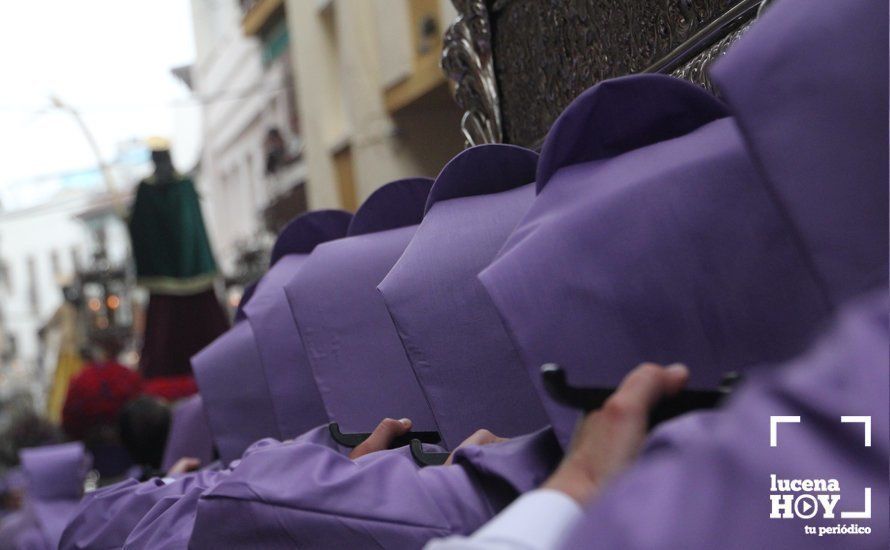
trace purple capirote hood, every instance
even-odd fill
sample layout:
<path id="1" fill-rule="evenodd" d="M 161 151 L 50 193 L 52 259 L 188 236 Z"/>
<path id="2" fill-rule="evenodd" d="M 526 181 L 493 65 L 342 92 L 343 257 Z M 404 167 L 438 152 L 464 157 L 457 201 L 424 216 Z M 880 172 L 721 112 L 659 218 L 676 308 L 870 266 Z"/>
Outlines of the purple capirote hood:
<path id="1" fill-rule="evenodd" d="M 836 306 L 866 290 L 887 283 L 888 221 L 888 52 L 888 3 L 862 0 L 839 2 L 809 2 L 805 0 L 785 0 L 771 4 L 762 17 L 713 69 L 712 78 L 725 97 L 768 188 L 787 217 L 824 286 L 827 299 Z"/>
<path id="2" fill-rule="evenodd" d="M 426 401 L 413 376 L 404 350 L 376 287 L 402 253 L 413 235 L 417 225 L 402 225 L 420 220 L 432 180 L 418 178 L 390 183 L 375 192 L 357 212 L 348 237 L 319 246 L 287 285 L 285 290 L 315 379 L 330 420 L 338 422 L 345 432 L 369 432 L 385 417 L 410 417 L 416 430 L 434 430 L 435 426 Z"/>
<path id="3" fill-rule="evenodd" d="M 563 114 L 546 140 L 541 163 L 564 158 L 573 164 L 539 171 L 540 194 L 493 263 L 479 275 L 519 348 L 561 443 L 568 444 L 578 413 L 554 402 L 543 390 L 538 369 L 546 362 L 561 364 L 571 385 L 615 387 L 629 370 L 641 362 L 685 362 L 692 371 L 691 387 L 715 388 L 725 374 L 768 360 L 787 358 L 804 349 L 815 330 L 830 313 L 819 282 L 772 196 L 766 191 L 735 123 L 718 101 L 699 88 L 671 77 L 643 74 L 606 81 L 585 92 Z M 642 136 L 611 139 L 609 133 L 628 112 L 633 112 L 633 128 Z M 571 155 L 560 153 L 560 148 L 576 148 L 585 141 L 584 128 L 591 139 L 612 147 L 581 146 L 581 151 Z"/>
<path id="4" fill-rule="evenodd" d="M 530 150 L 508 145 L 486 145 L 468 149 L 451 160 L 437 177 L 427 204 L 427 212 L 410 244 L 379 287 L 411 362 L 414 373 L 430 404 L 445 445 L 451 449 L 482 426 L 502 436 L 518 436 L 546 426 L 546 417 L 493 306 L 476 277 L 478 272 L 489 263 L 534 198 L 533 184 L 537 155 Z"/>
<path id="5" fill-rule="evenodd" d="M 292 355 L 299 354 L 298 336 L 293 326 L 288 330 L 288 316 L 280 315 L 288 309 L 281 293 L 283 286 L 299 268 L 302 261 L 319 243 L 343 237 L 352 216 L 342 211 L 326 210 L 301 215 L 288 224 L 277 240 L 271 269 L 258 283 L 249 301 L 243 305 L 243 319 L 207 347 L 192 358 L 192 365 L 210 428 L 221 459 L 226 463 L 238 458 L 250 444 L 264 437 L 282 438 L 300 429 L 308 429 L 320 420 L 319 409 L 312 400 L 312 388 L 305 383 L 305 372 L 292 359 Z"/>

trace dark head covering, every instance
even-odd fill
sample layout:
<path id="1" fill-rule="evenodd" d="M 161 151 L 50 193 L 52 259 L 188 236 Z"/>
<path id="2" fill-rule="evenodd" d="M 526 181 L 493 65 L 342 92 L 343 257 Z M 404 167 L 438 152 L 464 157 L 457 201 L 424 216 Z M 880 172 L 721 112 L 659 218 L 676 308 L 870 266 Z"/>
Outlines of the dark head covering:
<path id="1" fill-rule="evenodd" d="M 404 350 L 376 287 L 399 257 L 415 232 L 416 224 L 423 216 L 424 202 L 433 182 L 427 178 L 397 181 L 384 186 L 371 195 L 357 212 L 350 228 L 350 237 L 318 246 L 286 288 L 286 293 L 299 328 L 309 362 L 330 419 L 339 423 L 344 431 L 371 431 L 383 417 L 411 417 L 417 430 L 436 429 L 427 403 L 413 375 Z"/>
<path id="2" fill-rule="evenodd" d="M 293 218 L 280 232 L 273 247 L 270 260 L 270 266 L 274 266 L 280 258 L 293 254 L 309 254 L 320 243 L 345 235 L 352 219 L 352 215 L 344 210 L 316 210 Z"/>
<path id="3" fill-rule="evenodd" d="M 511 145 L 490 145 L 468 149 L 450 161 L 437 178 L 427 204 L 427 213 L 405 253 L 379 286 L 419 381 L 429 402 L 446 445 L 452 449 L 478 428 L 485 427 L 500 435 L 513 436 L 529 432 L 546 424 L 546 418 L 515 351 L 476 275 L 490 261 L 534 198 L 533 182 L 537 157 L 534 152 Z"/>
<path id="4" fill-rule="evenodd" d="M 308 252 L 321 242 L 340 237 L 347 226 L 349 215 L 339 211 L 320 211 L 302 215 L 290 223 L 276 243 L 277 249 L 288 254 L 275 259 L 272 269 L 257 283 L 255 292 L 244 308 L 246 320 L 238 323 L 192 359 L 193 368 L 211 430 L 222 460 L 227 463 L 237 458 L 253 442 L 264 437 L 282 438 L 298 429 L 312 427 L 301 423 L 318 421 L 317 406 L 311 400 L 311 394 L 301 394 L 306 371 L 295 367 L 290 354 L 299 352 L 297 337 L 282 292 L 283 285 L 293 275 Z M 306 228 L 307 235 L 300 235 L 300 227 Z M 308 416 L 300 417 L 301 411 Z"/>
<path id="5" fill-rule="evenodd" d="M 633 366 L 645 361 L 688 364 L 692 373 L 690 387 L 717 387 L 725 373 L 767 360 L 783 359 L 802 350 L 818 325 L 829 313 L 822 290 L 779 209 L 764 188 L 734 122 L 717 100 L 693 85 L 666 76 L 642 75 L 606 81 L 585 92 L 563 113 L 546 140 L 539 171 L 540 195 L 497 259 L 480 276 L 523 354 L 523 359 L 540 391 L 539 366 L 548 361 L 562 364 L 572 385 L 614 387 Z M 567 444 L 577 415 L 545 397 L 548 414 L 560 440 Z M 630 115 L 635 138 L 625 136 L 620 122 Z"/>
<path id="6" fill-rule="evenodd" d="M 388 183 L 373 192 L 363 203 L 357 211 L 349 226 L 348 235 L 355 236 L 415 225 L 419 224 L 423 217 L 423 209 L 416 206 L 425 204 L 429 195 L 432 182 L 429 178 L 408 178 Z"/>

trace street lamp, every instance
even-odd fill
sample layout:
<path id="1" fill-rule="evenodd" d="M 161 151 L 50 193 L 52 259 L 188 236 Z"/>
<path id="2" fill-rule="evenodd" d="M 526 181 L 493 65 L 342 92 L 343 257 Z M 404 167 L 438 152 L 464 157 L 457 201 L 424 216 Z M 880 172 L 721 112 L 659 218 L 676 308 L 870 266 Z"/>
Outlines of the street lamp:
<path id="1" fill-rule="evenodd" d="M 97 164 L 102 174 L 108 192 L 116 209 L 118 214 L 122 219 L 126 218 L 126 212 L 109 166 L 104 160 L 94 136 L 77 110 L 63 101 L 57 95 L 53 94 L 49 98 L 53 107 L 71 115 L 77 124 L 83 134 L 95 156 Z"/>

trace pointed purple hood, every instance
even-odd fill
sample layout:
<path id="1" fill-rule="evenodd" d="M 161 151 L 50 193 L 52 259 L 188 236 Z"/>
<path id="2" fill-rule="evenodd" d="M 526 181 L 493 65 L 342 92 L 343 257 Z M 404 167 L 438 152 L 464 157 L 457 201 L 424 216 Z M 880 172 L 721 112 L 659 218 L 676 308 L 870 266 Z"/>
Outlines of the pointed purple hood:
<path id="1" fill-rule="evenodd" d="M 416 234 L 400 259 L 379 286 L 411 362 L 414 372 L 429 402 L 445 445 L 452 449 L 477 429 L 485 427 L 502 436 L 514 436 L 530 432 L 545 425 L 546 418 L 515 351 L 476 275 L 493 257 L 534 198 L 533 182 L 537 156 L 534 152 L 511 145 L 488 145 L 468 149 L 451 160 L 437 178 L 427 203 L 427 213 Z"/>
<path id="2" fill-rule="evenodd" d="M 291 278 L 306 256 L 319 243 L 343 236 L 351 217 L 342 211 L 318 211 L 299 216 L 286 227 L 277 241 L 271 269 L 257 284 L 253 295 L 243 308 L 245 319 L 233 327 L 192 359 L 193 368 L 211 430 L 222 460 L 226 463 L 237 458 L 253 442 L 264 437 L 282 438 L 296 431 L 309 428 L 322 419 L 317 399 L 313 401 L 313 389 L 299 361 L 300 349 L 298 336 L 290 318 L 282 290 L 284 284 Z"/>
<path id="3" fill-rule="evenodd" d="M 285 288 L 312 371 L 330 420 L 338 422 L 344 432 L 370 432 L 383 417 L 411 417 L 417 430 L 436 429 L 427 403 L 414 378 L 404 350 L 376 287 L 402 253 L 423 215 L 423 207 L 432 182 L 426 178 L 397 181 L 384 186 L 371 195 L 357 212 L 351 225 L 349 237 L 318 246 Z"/>
<path id="4" fill-rule="evenodd" d="M 630 369 L 642 362 L 685 362 L 692 371 L 692 388 L 714 388 L 725 374 L 770 359 L 784 359 L 804 349 L 818 324 L 831 313 L 821 286 L 781 211 L 765 188 L 735 124 L 719 101 L 693 85 L 666 76 L 642 75 L 606 81 L 585 92 L 563 113 L 546 140 L 540 165 L 538 198 L 492 265 L 479 275 L 521 350 L 526 367 L 541 391 L 539 368 L 546 361 L 562 364 L 571 385 L 615 387 Z M 542 393 L 553 426 L 564 445 L 568 442 L 577 414 L 555 403 Z M 631 115 L 636 138 L 628 137 L 620 121 Z"/>

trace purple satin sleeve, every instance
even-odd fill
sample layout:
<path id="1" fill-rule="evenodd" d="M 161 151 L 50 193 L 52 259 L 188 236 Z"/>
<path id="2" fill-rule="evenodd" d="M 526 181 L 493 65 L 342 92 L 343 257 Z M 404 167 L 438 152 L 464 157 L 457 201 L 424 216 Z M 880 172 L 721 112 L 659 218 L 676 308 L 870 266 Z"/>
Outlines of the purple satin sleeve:
<path id="1" fill-rule="evenodd" d="M 561 449 L 549 429 L 501 444 L 466 448 L 459 451 L 453 466 L 417 468 L 406 447 L 374 453 L 353 461 L 318 444 L 287 444 L 269 448 L 244 458 L 230 477 L 200 497 L 191 543 L 195 547 L 218 547 L 225 545 L 271 548 L 362 548 L 376 546 L 391 548 L 419 548 L 432 537 L 471 533 L 489 519 L 519 493 L 534 487 L 552 471 L 559 459 Z"/>
<path id="2" fill-rule="evenodd" d="M 203 470 L 181 476 L 166 485 L 161 479 L 155 478 L 142 483 L 130 479 L 96 491 L 86 496 L 81 503 L 76 513 L 63 532 L 59 546 L 60 550 L 121 547 L 132 529 L 158 501 L 167 498 L 178 498 L 195 487 L 204 488 L 212 486 L 221 478 L 228 474 L 228 470 Z"/>
<path id="3" fill-rule="evenodd" d="M 0 524 L 0 550 L 22 550 L 23 548 L 37 550 L 50 550 L 51 547 L 40 529 L 38 521 L 31 510 L 23 508 L 3 518 Z"/>
<path id="4" fill-rule="evenodd" d="M 190 535 L 198 496 L 230 474 L 240 464 L 240 459 L 232 462 L 229 469 L 209 469 L 182 475 L 167 484 L 156 478 L 140 483 L 130 479 L 94 492 L 86 497 L 66 529 L 60 548 L 104 548 L 124 545 L 128 548 L 151 548 L 184 546 Z M 309 431 L 294 440 L 327 447 L 336 452 L 342 451 L 331 439 L 326 424 Z M 281 444 L 274 439 L 266 438 L 252 444 L 244 453 L 243 458 Z"/>
<path id="5" fill-rule="evenodd" d="M 722 412 L 693 415 L 668 424 L 653 436 L 639 464 L 612 485 L 586 512 L 586 516 L 567 540 L 565 548 L 648 550 L 684 548 L 688 550 L 774 548 L 793 549 L 834 548 L 888 548 L 888 387 L 888 301 L 884 290 L 878 300 L 848 318 L 821 344 L 783 369 L 760 373 L 748 383 Z M 771 518 L 772 474 L 779 479 L 837 479 L 841 491 L 833 518 L 823 518 L 821 508 L 813 519 Z M 855 524 L 872 529 L 869 535 L 818 534 L 818 528 Z M 778 425 L 775 448 L 770 445 L 770 415 L 800 416 L 800 423 Z M 863 511 L 866 486 L 871 489 L 871 519 L 842 519 L 841 511 Z M 841 423 L 841 416 L 871 416 L 871 447 L 865 447 L 864 424 Z M 817 534 L 805 534 L 804 525 L 817 528 Z"/>
<path id="6" fill-rule="evenodd" d="M 371 546 L 394 548 L 417 548 L 433 537 L 454 533 L 470 533 L 494 513 L 464 470 L 458 466 L 418 469 L 405 448 L 374 453 L 353 461 L 322 446 L 310 444 L 291 444 L 268 449 L 243 459 L 231 477 L 201 497 L 190 545 L 195 547 L 330 548 L 363 548 Z"/>

